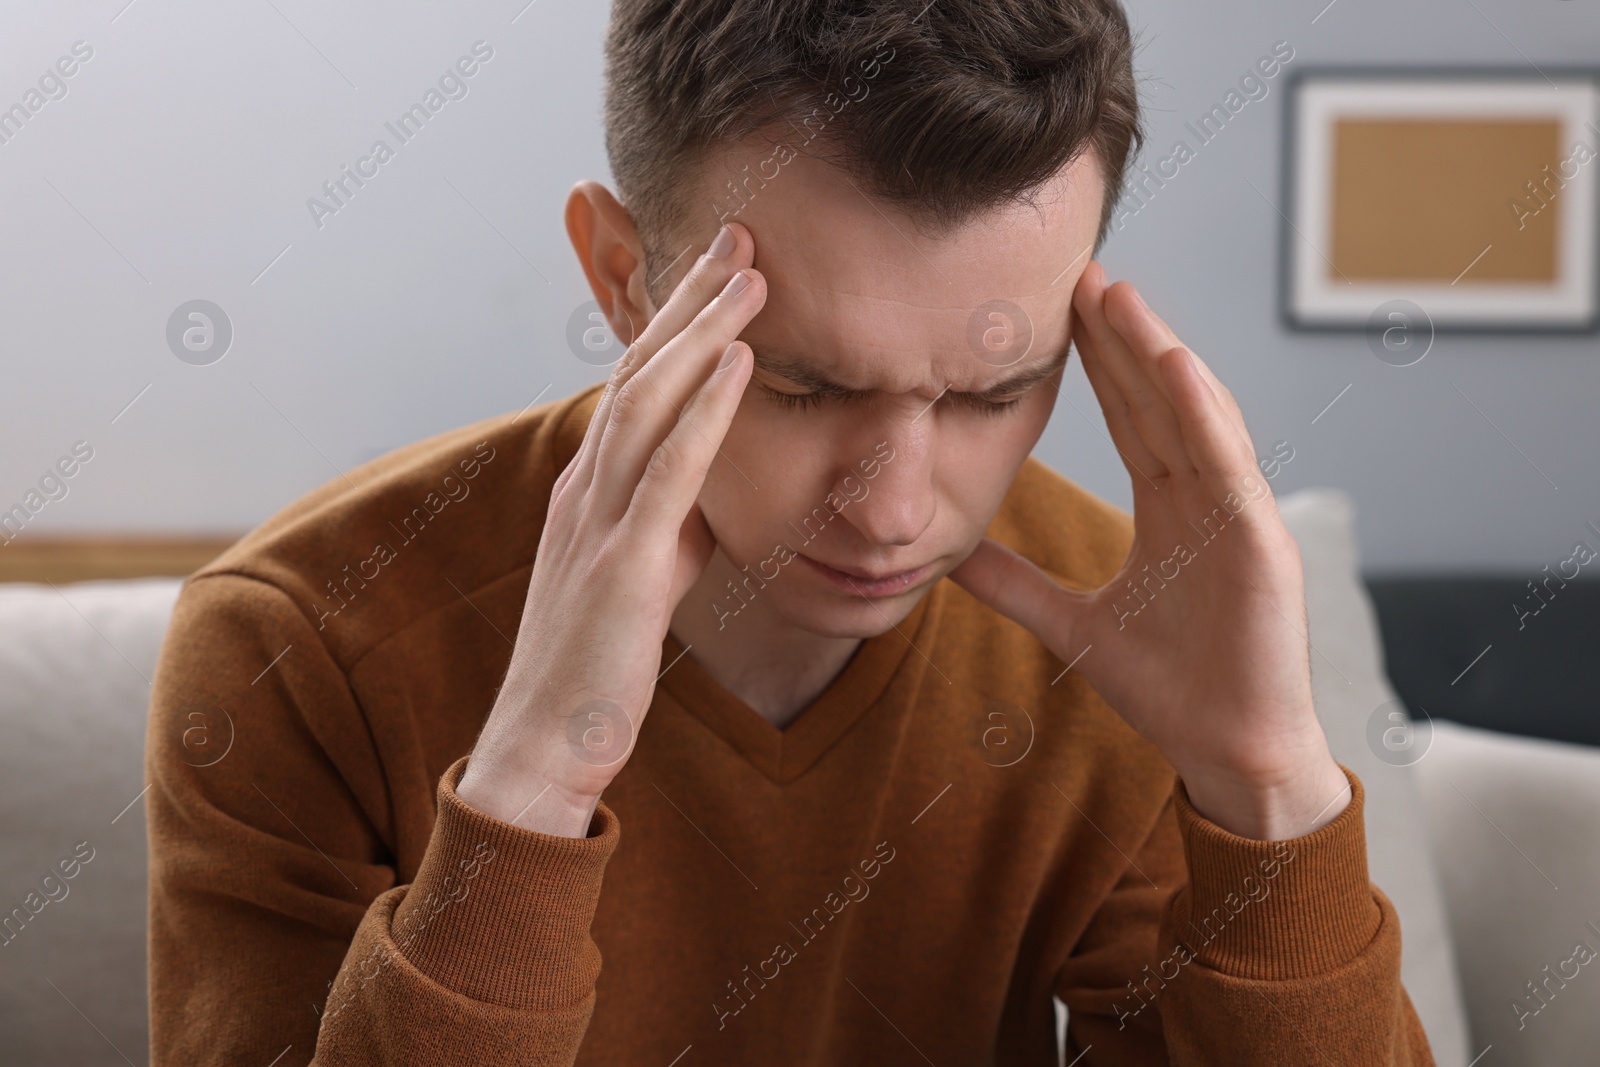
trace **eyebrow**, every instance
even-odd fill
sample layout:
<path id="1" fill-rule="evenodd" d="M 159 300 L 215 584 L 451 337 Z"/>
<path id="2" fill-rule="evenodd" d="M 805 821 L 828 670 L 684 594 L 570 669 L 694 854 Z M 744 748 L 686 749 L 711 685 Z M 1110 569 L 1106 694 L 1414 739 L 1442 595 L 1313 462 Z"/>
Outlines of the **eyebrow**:
<path id="1" fill-rule="evenodd" d="M 829 397 L 843 399 L 858 399 L 866 397 L 877 390 L 860 390 L 835 381 L 795 354 L 779 346 L 752 346 L 755 366 L 799 386 Z M 998 403 L 1012 394 L 1024 391 L 1055 374 L 1069 360 L 1071 341 L 1052 357 L 1033 363 L 983 390 L 974 392 L 951 390 L 944 391 L 988 403 Z"/>

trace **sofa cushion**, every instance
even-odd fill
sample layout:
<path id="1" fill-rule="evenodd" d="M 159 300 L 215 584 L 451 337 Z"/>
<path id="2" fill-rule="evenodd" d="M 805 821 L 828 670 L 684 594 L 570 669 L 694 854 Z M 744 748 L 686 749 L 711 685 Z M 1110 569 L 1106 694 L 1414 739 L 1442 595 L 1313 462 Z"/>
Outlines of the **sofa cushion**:
<path id="1" fill-rule="evenodd" d="M 151 675 L 180 583 L 176 578 L 65 584 L 9 584 L 0 586 L 0 806 L 7 818 L 0 840 L 0 909 L 11 921 L 0 925 L 0 1061 L 18 1066 L 51 1064 L 120 1065 L 147 1061 L 146 976 L 146 840 L 142 797 L 143 751 Z"/>
<path id="2" fill-rule="evenodd" d="M 1416 765 L 1437 854 L 1452 857 L 1444 886 L 1477 1047 L 1493 1046 L 1492 1062 L 1544 1067 L 1596 1062 L 1600 1041 L 1600 781 L 1600 748 L 1512 736 L 1439 720 L 1427 756 Z"/>

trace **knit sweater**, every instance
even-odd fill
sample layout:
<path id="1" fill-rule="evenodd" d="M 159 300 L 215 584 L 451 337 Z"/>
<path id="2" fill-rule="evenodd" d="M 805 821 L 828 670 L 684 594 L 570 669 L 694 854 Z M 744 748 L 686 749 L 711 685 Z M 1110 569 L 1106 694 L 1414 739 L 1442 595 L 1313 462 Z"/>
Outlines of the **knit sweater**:
<path id="1" fill-rule="evenodd" d="M 579 447 L 600 386 L 556 402 L 452 430 L 373 460 L 292 503 L 185 582 L 159 658 L 148 731 L 152 1064 L 660 1064 L 976 1064 L 1056 1065 L 1056 996 L 1069 1008 L 1066 1062 L 1078 1064 L 1432 1064 L 1426 1038 L 1400 980 L 1400 931 L 1394 906 L 1367 878 L 1361 781 L 1347 809 L 1319 830 L 1281 843 L 1242 839 L 1199 815 L 1168 761 L 1032 635 L 942 579 L 895 628 L 866 640 L 824 692 L 781 732 L 721 685 L 670 634 L 663 640 L 663 674 L 630 759 L 604 794 L 586 838 L 552 837 L 473 810 L 454 792 L 509 661 L 553 482 Z M 1132 537 L 1131 518 L 1029 458 L 987 532 L 1071 586 L 1093 587 L 1115 573 Z"/>

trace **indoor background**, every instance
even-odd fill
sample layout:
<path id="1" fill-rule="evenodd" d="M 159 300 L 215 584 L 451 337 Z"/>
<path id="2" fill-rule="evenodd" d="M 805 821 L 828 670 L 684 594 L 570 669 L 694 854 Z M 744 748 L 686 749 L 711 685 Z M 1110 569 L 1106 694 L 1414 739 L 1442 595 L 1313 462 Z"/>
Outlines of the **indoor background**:
<path id="1" fill-rule="evenodd" d="M 609 179 L 600 123 L 601 45 L 609 4 L 596 0 L 389 2 L 96 0 L 92 3 L 8 5 L 0 16 L 0 110 L 29 99 L 25 116 L 0 126 L 0 517 L 25 504 L 20 531 L 0 526 L 0 1062 L 145 1063 L 143 746 L 148 684 L 178 579 L 70 583 L 82 578 L 180 574 L 307 492 L 392 449 L 451 428 L 571 394 L 609 373 L 571 339 L 586 324 L 590 295 L 560 219 L 566 192 L 581 178 Z M 1335 754 L 1365 782 L 1371 874 L 1404 916 L 1406 985 L 1444 1066 L 1561 1065 L 1590 1060 L 1600 1035 L 1600 978 L 1582 978 L 1523 1028 L 1535 979 L 1582 941 L 1600 948 L 1600 718 L 1593 665 L 1600 638 L 1600 585 L 1590 570 L 1523 634 L 1513 608 L 1582 542 L 1600 546 L 1600 338 L 1592 331 L 1440 331 L 1420 362 L 1379 359 L 1369 330 L 1293 330 L 1285 319 L 1286 102 L 1301 71 L 1368 66 L 1545 79 L 1547 71 L 1600 76 L 1600 8 L 1580 0 L 1130 0 L 1151 167 L 1184 139 L 1194 156 L 1118 218 L 1100 257 L 1114 278 L 1128 278 L 1235 393 L 1305 557 L 1317 707 Z M 1131 487 L 1076 359 L 1036 456 L 1098 495 L 1130 508 Z M 56 857 L 81 840 L 96 849 L 67 899 L 29 915 L 17 911 Z M 1190 129 L 1272 54 L 1293 56 L 1200 145 Z M 420 132 L 398 139 L 390 127 L 448 74 L 463 70 Z M 381 137 L 397 148 L 357 189 L 345 176 Z M 181 343 L 191 309 L 204 308 L 215 331 L 199 355 Z M 1427 197 L 1400 176 L 1393 193 L 1402 206 Z M 1391 719 L 1424 740 L 1390 747 Z"/>
<path id="2" fill-rule="evenodd" d="M 0 505 L 8 506 L 81 439 L 95 457 L 30 524 L 28 535 L 97 531 L 232 535 L 252 527 L 304 492 L 375 455 L 447 428 L 571 393 L 608 373 L 575 357 L 567 341 L 568 318 L 590 297 L 561 224 L 562 199 L 579 178 L 609 179 L 599 119 L 604 2 L 312 5 L 286 0 L 218 6 L 111 0 L 93 5 L 13 5 L 0 38 L 0 98 L 19 96 L 80 39 L 94 54 L 0 151 L 0 351 L 8 385 L 0 394 Z M 1360 333 L 1292 333 L 1278 317 L 1283 75 L 1316 64 L 1555 66 L 1600 62 L 1600 8 L 1562 0 L 1297 0 L 1293 2 L 1132 2 L 1152 162 L 1266 53 L 1287 40 L 1294 60 L 1105 244 L 1100 256 L 1114 277 L 1130 278 L 1237 395 L 1263 457 L 1280 440 L 1294 451 L 1273 487 L 1339 486 L 1353 495 L 1365 566 L 1376 571 L 1492 568 L 1532 574 L 1562 556 L 1600 510 L 1600 426 L 1591 409 L 1600 384 L 1595 335 L 1441 335 L 1422 362 L 1400 369 L 1374 359 Z M 1093 491 L 1126 507 L 1131 491 L 1081 371 L 1074 364 L 1037 456 Z M 464 88 L 334 213 L 315 218 L 306 202 L 367 152 L 373 141 L 479 40 L 493 52 Z M 193 367 L 174 357 L 165 335 L 172 311 L 195 298 L 214 302 L 233 324 L 232 348 L 216 364 Z"/>

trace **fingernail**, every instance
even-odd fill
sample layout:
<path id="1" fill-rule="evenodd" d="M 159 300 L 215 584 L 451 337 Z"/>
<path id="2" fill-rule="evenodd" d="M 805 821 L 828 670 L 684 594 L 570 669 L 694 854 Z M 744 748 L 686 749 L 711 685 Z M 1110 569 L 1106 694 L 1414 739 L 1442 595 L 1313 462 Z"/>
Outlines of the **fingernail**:
<path id="1" fill-rule="evenodd" d="M 1102 290 L 1109 288 L 1112 283 L 1107 272 L 1101 266 L 1102 284 Z"/>
<path id="2" fill-rule="evenodd" d="M 733 342 L 727 346 L 716 368 L 717 371 L 722 371 L 731 365 L 734 361 L 738 353 L 739 347 L 737 342 Z"/>
<path id="3" fill-rule="evenodd" d="M 742 270 L 732 276 L 720 295 L 728 297 L 734 296 L 741 292 L 749 283 L 749 276 Z"/>
<path id="4" fill-rule="evenodd" d="M 724 225 L 719 231 L 708 250 L 707 255 L 712 258 L 721 258 L 726 256 L 734 249 L 736 242 L 730 228 Z"/>

